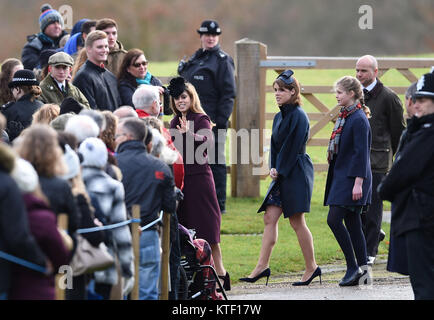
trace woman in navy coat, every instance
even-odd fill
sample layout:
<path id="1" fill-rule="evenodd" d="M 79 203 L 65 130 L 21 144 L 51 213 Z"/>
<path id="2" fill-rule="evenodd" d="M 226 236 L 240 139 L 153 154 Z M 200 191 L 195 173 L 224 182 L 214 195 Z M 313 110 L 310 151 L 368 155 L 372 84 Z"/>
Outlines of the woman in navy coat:
<path id="1" fill-rule="evenodd" d="M 204 239 L 210 244 L 217 274 L 224 281 L 223 285 L 226 290 L 230 290 L 230 278 L 223 265 L 220 243 L 220 235 L 221 217 L 212 172 L 208 162 L 207 149 L 213 144 L 213 138 L 210 119 L 201 106 L 198 95 L 193 85 L 187 82 L 181 76 L 171 80 L 168 88 L 172 99 L 171 103 L 175 115 L 170 124 L 172 137 L 176 148 L 182 154 L 184 163 L 184 199 L 179 204 L 177 212 L 180 223 L 187 228 L 196 230 L 197 237 Z"/>
<path id="2" fill-rule="evenodd" d="M 327 222 L 342 250 L 346 259 L 347 271 L 339 286 L 349 286 L 358 285 L 359 280 L 367 269 L 367 256 L 366 241 L 362 229 L 360 216 L 366 205 L 370 204 L 371 198 L 372 178 L 370 162 L 371 133 L 367 113 L 369 109 L 364 106 L 362 88 L 360 83 L 355 77 L 345 76 L 337 81 L 335 85 L 337 103 L 342 107 L 331 136 L 328 149 L 329 168 L 327 177 L 324 204 L 330 206 Z"/>
<path id="3" fill-rule="evenodd" d="M 314 256 L 313 238 L 305 222 L 304 213 L 309 212 L 313 186 L 313 167 L 311 159 L 305 152 L 309 131 L 309 120 L 306 114 L 300 106 L 301 99 L 299 82 L 293 76 L 293 70 L 286 70 L 277 77 L 273 84 L 276 100 L 281 111 L 274 116 L 272 131 L 270 157 L 270 175 L 273 180 L 270 185 L 265 198 L 258 212 L 265 211 L 264 218 L 265 225 L 260 256 L 255 268 L 248 277 L 239 279 L 242 281 L 253 282 L 263 277 L 267 277 L 267 282 L 270 275 L 269 260 L 278 235 L 278 221 L 283 212 L 284 217 L 289 219 L 291 225 L 296 233 L 306 263 L 306 270 L 300 282 L 293 283 L 293 285 L 307 285 L 317 276 L 321 276 L 321 270 L 316 263 Z"/>

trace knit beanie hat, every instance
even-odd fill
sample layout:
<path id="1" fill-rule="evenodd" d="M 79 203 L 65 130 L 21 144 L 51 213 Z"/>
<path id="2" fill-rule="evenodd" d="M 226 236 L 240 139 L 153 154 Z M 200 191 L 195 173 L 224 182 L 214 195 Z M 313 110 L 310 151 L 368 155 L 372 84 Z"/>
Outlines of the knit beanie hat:
<path id="1" fill-rule="evenodd" d="M 64 26 L 64 21 L 61 15 L 58 11 L 53 9 L 50 4 L 45 4 L 41 6 L 41 12 L 42 12 L 39 18 L 39 24 L 41 32 L 44 32 L 46 27 L 50 24 L 55 22 L 59 22 L 63 30 Z"/>
<path id="2" fill-rule="evenodd" d="M 105 167 L 107 162 L 108 156 L 107 148 L 103 141 L 98 138 L 87 138 L 80 144 L 79 148 L 79 152 L 82 154 L 83 158 L 82 166 L 87 166 L 101 168 Z"/>
<path id="3" fill-rule="evenodd" d="M 78 156 L 76 152 L 72 150 L 70 146 L 67 143 L 65 146 L 65 153 L 63 154 L 63 158 L 66 164 L 68 169 L 67 173 L 62 176 L 63 179 L 67 180 L 71 179 L 75 177 L 79 174 L 80 170 L 80 161 Z"/>
<path id="4" fill-rule="evenodd" d="M 31 163 L 21 158 L 17 158 L 15 163 L 15 167 L 11 173 L 11 176 L 15 181 L 19 188 L 22 193 L 26 193 L 33 192 L 37 187 L 39 183 L 39 178 L 37 173 Z"/>

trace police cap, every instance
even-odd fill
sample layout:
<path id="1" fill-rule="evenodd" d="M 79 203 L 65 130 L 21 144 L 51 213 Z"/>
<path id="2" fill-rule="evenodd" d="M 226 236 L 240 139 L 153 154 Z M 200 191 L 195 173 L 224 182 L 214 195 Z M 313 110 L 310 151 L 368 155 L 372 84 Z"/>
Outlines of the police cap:
<path id="1" fill-rule="evenodd" d="M 217 22 L 217 21 L 210 20 L 207 20 L 203 21 L 200 27 L 197 31 L 200 34 L 210 34 L 219 35 L 221 34 L 221 30 Z"/>

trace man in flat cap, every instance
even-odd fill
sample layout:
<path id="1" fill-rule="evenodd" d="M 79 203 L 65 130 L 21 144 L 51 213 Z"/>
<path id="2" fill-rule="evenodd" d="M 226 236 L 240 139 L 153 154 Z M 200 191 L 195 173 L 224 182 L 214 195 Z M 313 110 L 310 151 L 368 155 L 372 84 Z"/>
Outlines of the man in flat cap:
<path id="1" fill-rule="evenodd" d="M 187 62 L 182 60 L 178 67 L 178 73 L 191 83 L 197 91 L 203 108 L 214 124 L 213 130 L 215 141 L 215 159 L 209 159 L 214 178 L 217 196 L 221 212 L 225 213 L 226 191 L 226 174 L 225 151 L 226 133 L 228 125 L 228 121 L 233 109 L 234 99 L 236 95 L 234 72 L 234 63 L 232 58 L 220 48 L 219 41 L 219 37 L 221 30 L 217 21 L 209 20 L 204 20 L 197 31 L 200 36 L 201 48 L 194 53 Z"/>
<path id="2" fill-rule="evenodd" d="M 65 98 L 70 97 L 76 100 L 83 108 L 90 109 L 89 103 L 87 99 L 79 89 L 67 80 L 69 77 L 74 61 L 71 56 L 64 52 L 58 52 L 49 57 L 48 63 L 48 71 L 49 73 L 40 84 L 42 92 L 40 100 L 45 103 L 52 103 L 61 105 Z"/>

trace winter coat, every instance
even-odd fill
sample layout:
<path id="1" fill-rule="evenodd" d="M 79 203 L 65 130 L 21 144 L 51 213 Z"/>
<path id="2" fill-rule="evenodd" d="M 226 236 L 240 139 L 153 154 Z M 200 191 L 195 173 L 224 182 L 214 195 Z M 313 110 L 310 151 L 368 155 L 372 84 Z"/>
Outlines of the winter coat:
<path id="1" fill-rule="evenodd" d="M 123 177 L 122 180 L 125 190 L 125 202 L 129 213 L 133 205 L 140 204 L 140 211 L 141 225 L 143 226 L 157 219 L 161 210 L 170 213 L 175 212 L 176 202 L 174 188 L 174 181 L 172 173 L 169 167 L 164 162 L 148 153 L 143 142 L 136 140 L 129 140 L 120 144 L 117 149 L 116 158 Z"/>
<path id="2" fill-rule="evenodd" d="M 220 236 L 221 216 L 217 198 L 213 176 L 211 169 L 208 163 L 207 149 L 213 145 L 213 139 L 209 117 L 205 114 L 189 112 L 188 110 L 186 118 L 189 123 L 189 132 L 174 137 L 174 144 L 183 157 L 185 171 L 183 192 L 185 198 L 180 202 L 177 213 L 180 223 L 187 228 L 196 230 L 198 238 L 203 238 L 212 245 L 220 242 Z M 172 130 L 172 134 L 177 132 L 176 128 L 180 123 L 180 115 L 175 115 L 170 124 Z"/>
<path id="3" fill-rule="evenodd" d="M 289 217 L 295 213 L 304 212 L 309 212 L 313 186 L 313 165 L 309 155 L 305 152 L 309 131 L 309 120 L 305 112 L 300 106 L 288 104 L 280 107 L 280 112 L 275 115 L 273 122 L 270 153 L 270 168 L 275 168 L 279 175 L 278 179 L 271 182 L 264 201 L 258 211 L 259 212 L 266 210 L 268 196 L 277 182 L 279 186 L 283 212 L 285 217 Z"/>
<path id="4" fill-rule="evenodd" d="M 81 219 L 81 215 L 76 203 L 70 187 L 67 181 L 57 177 L 52 177 L 50 178 L 40 175 L 39 178 L 40 185 L 43 192 L 48 199 L 50 204 L 50 206 L 56 215 L 62 214 L 67 214 L 68 218 L 68 232 L 74 242 L 74 249 L 75 251 L 76 241 L 75 232 L 79 227 Z"/>
<path id="5" fill-rule="evenodd" d="M 110 50 L 107 61 L 105 64 L 106 69 L 107 69 L 112 72 L 115 76 L 117 76 L 121 65 L 124 58 L 127 52 L 124 48 L 121 42 L 117 40 L 114 48 Z"/>
<path id="6" fill-rule="evenodd" d="M 372 132 L 372 142 L 370 159 L 372 171 L 379 173 L 385 173 L 391 168 L 393 156 L 396 152 L 401 134 L 405 126 L 403 115 L 403 108 L 399 97 L 390 89 L 384 86 L 378 79 L 377 84 L 369 93 L 365 94 L 365 104 L 370 108 L 371 114 L 369 121 Z"/>
<path id="7" fill-rule="evenodd" d="M 197 90 L 203 109 L 210 118 L 212 122 L 216 124 L 217 129 L 222 128 L 227 128 L 229 118 L 232 112 L 236 94 L 236 90 L 234 74 L 234 64 L 233 60 L 228 54 L 221 50 L 219 44 L 209 50 L 198 49 L 188 61 L 179 63 L 178 73 L 189 81 Z"/>
<path id="8" fill-rule="evenodd" d="M 434 114 L 430 114 L 419 118 L 414 117 L 409 125 L 407 129 L 405 140 L 396 158 L 390 171 L 380 184 L 378 188 L 378 192 L 381 199 L 391 201 L 394 209 L 391 219 L 391 231 L 395 237 L 416 229 L 429 229 L 434 230 Z"/>
<path id="9" fill-rule="evenodd" d="M 70 97 L 74 99 L 85 109 L 91 109 L 88 101 L 81 91 L 77 87 L 70 83 L 71 82 L 66 81 L 66 93 L 62 93 L 57 83 L 51 75 L 47 75 L 44 79 L 40 84 L 41 90 L 42 88 L 42 93 L 39 99 L 44 103 L 51 103 L 61 105 L 61 104 L 65 98 Z"/>
<path id="10" fill-rule="evenodd" d="M 2 111 L 3 115 L 7 118 L 7 123 L 6 132 L 8 133 L 10 141 L 12 141 L 17 137 L 18 137 L 23 130 L 31 125 L 33 119 L 32 116 L 43 104 L 41 101 L 37 100 L 31 101 L 32 94 L 26 94 L 20 98 L 15 102 L 10 102 L 4 106 L 4 108 Z"/>
<path id="11" fill-rule="evenodd" d="M 27 41 L 26 45 L 22 48 L 21 60 L 25 69 L 33 70 L 35 68 L 41 69 L 40 62 L 40 53 L 47 49 L 58 49 L 60 40 L 68 33 L 64 30 L 61 35 L 56 39 L 54 40 L 42 33 L 34 34 L 27 37 Z"/>
<path id="12" fill-rule="evenodd" d="M 331 162 L 329 166 L 326 183 L 326 188 L 324 198 L 324 205 L 357 206 L 363 206 L 371 203 L 372 191 L 372 176 L 370 162 L 369 152 L 371 145 L 371 132 L 368 120 L 364 112 L 360 108 L 345 119 L 345 123 L 340 138 L 338 153 Z M 352 201 L 352 192 L 356 176 L 364 179 L 362 186 L 362 198 L 356 201 Z"/>
<path id="13" fill-rule="evenodd" d="M 119 80 L 118 88 L 121 99 L 122 105 L 127 105 L 135 108 L 132 101 L 132 97 L 135 91 L 138 87 L 136 80 L 133 76 L 127 76 L 127 78 Z M 165 115 L 169 115 L 173 113 L 173 112 L 170 106 L 170 98 L 169 91 L 165 88 L 160 80 L 152 75 L 150 82 L 150 85 L 163 87 L 165 90 L 163 94 L 163 110 Z"/>
<path id="14" fill-rule="evenodd" d="M 69 264 L 70 252 L 65 246 L 58 230 L 56 216 L 43 201 L 31 194 L 24 194 L 23 199 L 26 205 L 30 229 L 38 244 L 52 264 L 55 271 L 59 270 L 60 266 Z M 14 300 L 55 300 L 55 273 L 48 276 L 21 266 L 14 266 L 13 271 L 13 279 L 9 299 Z"/>
<path id="15" fill-rule="evenodd" d="M 104 216 L 107 224 L 114 224 L 127 220 L 127 214 L 124 200 L 125 196 L 122 183 L 112 178 L 102 170 L 95 168 L 83 167 L 82 174 L 86 189 L 90 196 L 95 197 Z M 120 264 L 122 277 L 129 278 L 134 275 L 133 263 L 134 259 L 132 247 L 132 240 L 130 230 L 128 225 L 105 231 L 109 239 L 106 244 L 111 255 L 118 257 Z M 102 271 L 95 272 L 95 282 L 114 285 L 118 282 L 116 267 L 113 266 Z"/>
<path id="16" fill-rule="evenodd" d="M 87 99 L 92 109 L 106 110 L 113 111 L 120 106 L 121 102 L 118 90 L 116 77 L 108 70 L 96 65 L 88 60 L 78 71 L 74 78 L 73 83 L 83 94 Z"/>
<path id="17" fill-rule="evenodd" d="M 27 214 L 20 190 L 10 175 L 15 163 L 15 159 L 12 150 L 7 146 L 0 142 L 0 251 L 7 253 L 41 266 L 45 266 L 45 255 L 36 242 L 30 231 Z M 0 294 L 7 292 L 9 289 L 11 278 L 11 268 L 14 264 L 0 257 Z"/>

